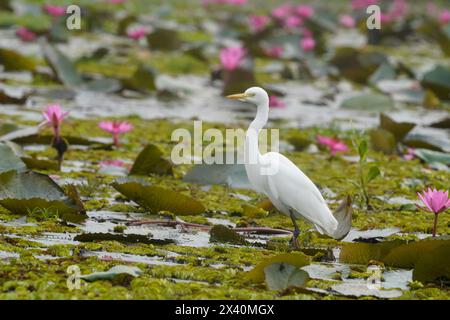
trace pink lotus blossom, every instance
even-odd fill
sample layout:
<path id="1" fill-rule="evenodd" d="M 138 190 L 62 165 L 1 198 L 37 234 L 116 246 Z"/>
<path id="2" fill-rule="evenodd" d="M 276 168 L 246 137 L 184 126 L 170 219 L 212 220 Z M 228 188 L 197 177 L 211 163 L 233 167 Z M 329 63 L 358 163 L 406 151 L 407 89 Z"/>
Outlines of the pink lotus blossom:
<path id="1" fill-rule="evenodd" d="M 306 38 L 301 39 L 300 44 L 302 49 L 306 52 L 308 52 L 314 50 L 316 43 L 314 39 L 308 37 Z"/>
<path id="2" fill-rule="evenodd" d="M 262 15 L 251 15 L 249 18 L 249 23 L 251 28 L 253 32 L 260 32 L 265 29 L 265 27 L 269 24 L 270 20 L 270 18 L 266 16 Z"/>
<path id="3" fill-rule="evenodd" d="M 284 21 L 283 23 L 284 27 L 288 29 L 292 29 L 300 26 L 303 22 L 303 21 L 300 17 L 292 15 L 293 16 L 288 16 Z"/>
<path id="4" fill-rule="evenodd" d="M 269 98 L 269 107 L 274 108 L 283 108 L 285 107 L 285 103 L 283 101 L 279 100 L 277 96 L 273 95 L 270 95 Z"/>
<path id="5" fill-rule="evenodd" d="M 279 46 L 273 46 L 275 47 L 265 48 L 264 50 L 265 54 L 271 57 L 278 58 L 282 56 L 284 50 L 283 47 Z"/>
<path id="6" fill-rule="evenodd" d="M 60 128 L 62 123 L 64 119 L 69 113 L 70 112 L 63 112 L 60 105 L 58 104 L 54 104 L 52 105 L 48 105 L 44 111 L 43 114 L 45 120 L 42 125 L 51 125 L 53 128 L 54 133 L 54 137 L 59 140 L 60 134 Z"/>
<path id="7" fill-rule="evenodd" d="M 413 148 L 407 148 L 407 152 L 403 157 L 404 159 L 409 161 L 414 159 L 415 157 L 415 149 Z"/>
<path id="8" fill-rule="evenodd" d="M 47 4 L 43 6 L 44 11 L 48 14 L 54 17 L 60 17 L 66 15 L 66 7 L 62 6 L 54 5 L 51 5 Z"/>
<path id="9" fill-rule="evenodd" d="M 301 17 L 306 19 L 311 17 L 314 13 L 314 8 L 310 6 L 306 5 L 300 5 L 295 8 L 295 12 Z"/>
<path id="10" fill-rule="evenodd" d="M 102 121 L 100 122 L 99 123 L 99 127 L 103 130 L 113 135 L 113 141 L 115 146 L 118 147 L 119 145 L 119 134 L 125 133 L 133 129 L 133 126 L 129 123 L 125 121 Z"/>
<path id="11" fill-rule="evenodd" d="M 272 16 L 280 20 L 282 20 L 293 13 L 293 7 L 287 4 L 283 5 L 282 5 L 272 10 Z"/>
<path id="12" fill-rule="evenodd" d="M 349 150 L 347 146 L 343 141 L 329 137 L 320 135 L 318 135 L 317 138 L 318 143 L 327 147 L 329 150 L 332 156 L 334 156 L 339 152 L 345 152 Z"/>
<path id="13" fill-rule="evenodd" d="M 450 22 L 450 11 L 448 10 L 444 10 L 444 11 L 440 13 L 439 18 L 439 22 L 442 24 L 446 24 Z"/>
<path id="14" fill-rule="evenodd" d="M 356 24 L 355 20 L 352 16 L 348 15 L 341 15 L 339 19 L 339 23 L 343 26 L 347 28 L 354 28 Z"/>
<path id="15" fill-rule="evenodd" d="M 374 4 L 378 4 L 379 0 L 352 0 L 351 2 L 351 6 L 353 10 L 357 10 L 364 9 L 364 10 L 369 6 Z"/>
<path id="16" fill-rule="evenodd" d="M 144 37 L 145 37 L 148 31 L 146 30 L 148 29 L 142 26 L 141 27 L 137 27 L 132 29 L 127 30 L 127 36 L 131 39 L 135 40 L 139 40 Z"/>
<path id="17" fill-rule="evenodd" d="M 244 48 L 240 47 L 227 47 L 229 48 L 225 48 L 220 51 L 220 59 L 222 67 L 226 70 L 231 71 L 239 67 L 241 64 L 246 53 Z"/>
<path id="18" fill-rule="evenodd" d="M 109 166 L 116 167 L 127 167 L 127 166 L 123 161 L 119 160 L 106 160 L 104 161 L 100 161 L 99 164 L 100 166 L 105 167 Z"/>
<path id="19" fill-rule="evenodd" d="M 21 27 L 16 30 L 16 35 L 21 38 L 22 41 L 26 41 L 27 42 L 32 41 L 36 39 L 36 34 L 25 27 Z"/>
<path id="20" fill-rule="evenodd" d="M 417 205 L 418 208 L 424 211 L 428 211 L 434 213 L 435 215 L 433 230 L 433 237 L 437 236 L 436 235 L 437 223 L 438 218 L 438 214 L 443 212 L 447 210 L 450 206 L 450 200 L 448 195 L 448 191 L 434 189 L 428 188 L 428 190 L 421 193 L 417 193 L 420 200 L 424 203 L 426 207 L 419 206 Z"/>

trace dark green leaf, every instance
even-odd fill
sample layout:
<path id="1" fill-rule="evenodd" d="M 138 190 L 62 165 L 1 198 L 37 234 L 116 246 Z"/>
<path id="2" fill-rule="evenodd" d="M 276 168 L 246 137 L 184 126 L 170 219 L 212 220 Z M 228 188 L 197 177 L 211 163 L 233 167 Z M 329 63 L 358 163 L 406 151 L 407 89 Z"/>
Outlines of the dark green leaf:
<path id="1" fill-rule="evenodd" d="M 141 175 L 145 176 L 153 174 L 164 175 L 173 175 L 172 166 L 171 162 L 162 157 L 162 153 L 156 145 L 149 144 L 140 152 L 133 165 L 130 171 L 130 175 Z"/>
<path id="2" fill-rule="evenodd" d="M 230 243 L 233 244 L 243 245 L 247 243 L 245 239 L 235 231 L 223 225 L 216 225 L 211 228 L 210 233 L 210 242 Z"/>
<path id="3" fill-rule="evenodd" d="M 267 286 L 271 290 L 283 290 L 289 287 L 305 286 L 308 280 L 309 280 L 309 276 L 307 272 L 295 266 L 286 263 L 280 262 L 282 263 L 275 263 L 271 264 L 264 268 L 265 277 Z"/>
<path id="4" fill-rule="evenodd" d="M 395 154 L 396 152 L 396 143 L 394 135 L 388 131 L 387 131 L 383 129 L 375 129 L 370 131 L 370 133 L 371 143 L 374 150 L 382 152 L 386 154 Z"/>

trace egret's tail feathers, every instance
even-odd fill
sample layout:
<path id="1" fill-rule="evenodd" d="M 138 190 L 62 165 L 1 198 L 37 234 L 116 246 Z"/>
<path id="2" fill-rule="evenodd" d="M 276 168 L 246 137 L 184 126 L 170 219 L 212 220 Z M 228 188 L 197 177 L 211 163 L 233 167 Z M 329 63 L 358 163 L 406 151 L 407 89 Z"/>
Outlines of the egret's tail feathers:
<path id="1" fill-rule="evenodd" d="M 340 205 L 333 213 L 334 216 L 338 222 L 338 227 L 332 235 L 333 238 L 339 240 L 343 239 L 349 232 L 351 228 L 352 218 L 352 198 L 349 196 L 347 196 Z"/>

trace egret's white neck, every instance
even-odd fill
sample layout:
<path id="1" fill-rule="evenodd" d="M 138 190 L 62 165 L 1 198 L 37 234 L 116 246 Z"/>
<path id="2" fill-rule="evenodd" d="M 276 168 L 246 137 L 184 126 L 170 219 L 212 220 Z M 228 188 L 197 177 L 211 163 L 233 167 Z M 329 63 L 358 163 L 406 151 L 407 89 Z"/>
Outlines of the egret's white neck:
<path id="1" fill-rule="evenodd" d="M 265 100 L 257 105 L 257 113 L 255 118 L 250 125 L 248 129 L 246 134 L 245 153 L 245 157 L 246 163 L 254 164 L 259 162 L 259 159 L 261 156 L 259 149 L 259 133 L 261 129 L 265 126 L 268 120 L 269 110 L 269 104 L 268 99 L 263 99 Z"/>

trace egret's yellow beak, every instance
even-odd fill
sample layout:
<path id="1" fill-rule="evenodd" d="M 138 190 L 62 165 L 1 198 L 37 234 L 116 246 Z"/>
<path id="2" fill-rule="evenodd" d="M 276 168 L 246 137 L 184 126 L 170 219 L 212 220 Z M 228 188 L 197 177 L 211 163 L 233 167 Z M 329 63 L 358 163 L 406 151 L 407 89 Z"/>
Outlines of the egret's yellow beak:
<path id="1" fill-rule="evenodd" d="M 235 94 L 226 96 L 226 98 L 234 100 L 244 100 L 246 98 L 251 96 L 251 95 L 244 93 L 238 93 L 240 94 Z"/>

